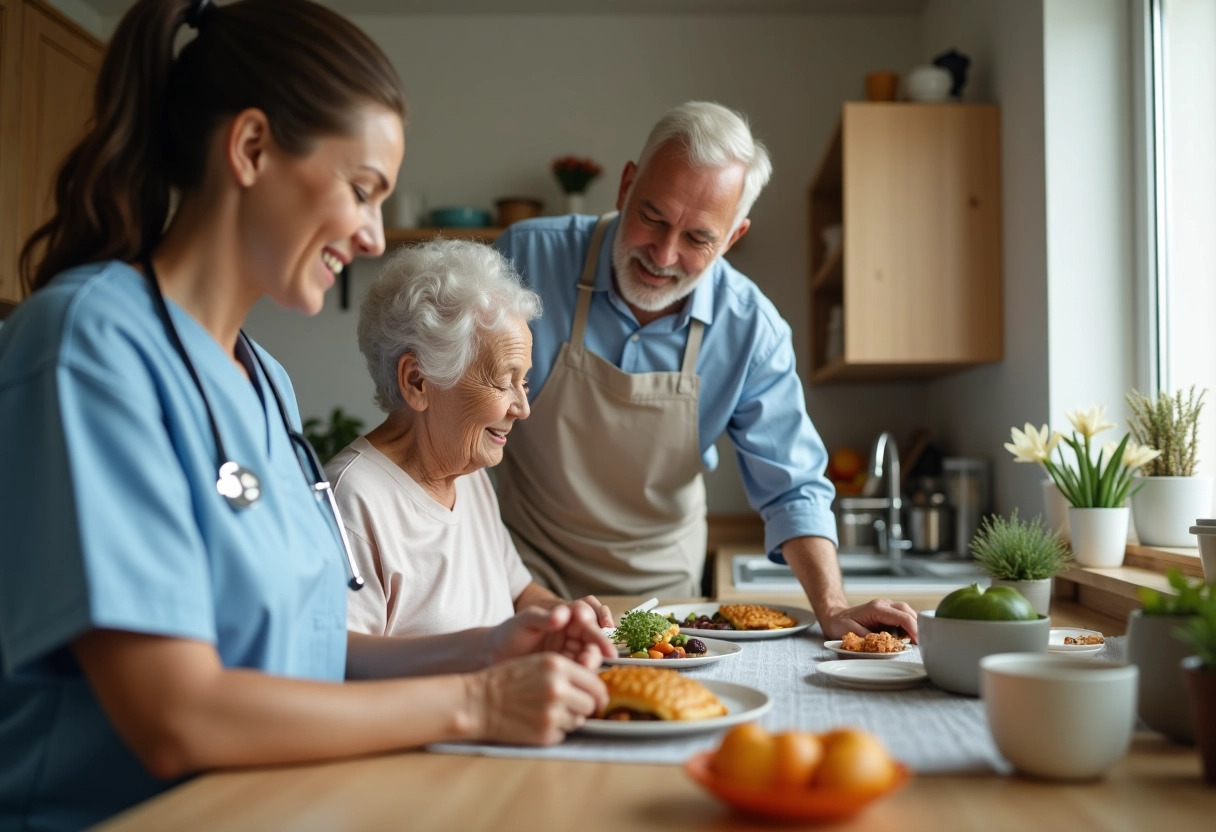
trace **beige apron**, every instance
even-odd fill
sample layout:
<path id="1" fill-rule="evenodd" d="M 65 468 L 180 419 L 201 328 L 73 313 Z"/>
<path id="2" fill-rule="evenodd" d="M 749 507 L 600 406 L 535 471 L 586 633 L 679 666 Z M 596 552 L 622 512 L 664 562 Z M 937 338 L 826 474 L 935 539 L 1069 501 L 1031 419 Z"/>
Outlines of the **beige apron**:
<path id="1" fill-rule="evenodd" d="M 524 561 L 538 582 L 571 599 L 590 593 L 683 597 L 699 595 L 706 548 L 706 507 L 698 424 L 699 379 L 695 372 L 704 324 L 692 319 L 680 372 L 626 373 L 593 353 L 583 344 L 596 269 L 607 226 L 616 214 L 602 216 L 595 229 L 581 278 L 570 341 L 564 343 L 528 419 L 516 422 L 511 431 L 503 463 L 496 469 L 501 512 Z"/>

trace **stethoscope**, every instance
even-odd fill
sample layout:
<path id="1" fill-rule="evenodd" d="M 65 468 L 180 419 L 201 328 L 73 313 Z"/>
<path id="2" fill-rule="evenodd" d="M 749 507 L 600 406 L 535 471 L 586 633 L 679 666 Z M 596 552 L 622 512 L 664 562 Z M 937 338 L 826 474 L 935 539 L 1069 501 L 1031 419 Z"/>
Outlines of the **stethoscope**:
<path id="1" fill-rule="evenodd" d="M 150 257 L 145 257 L 143 263 L 157 307 L 171 341 L 187 369 L 202 399 L 220 461 L 215 486 L 217 491 L 234 510 L 243 510 L 255 505 L 261 498 L 263 491 L 260 480 L 254 472 L 232 460 L 226 452 L 218 426 L 202 383 L 173 323 Z M 306 480 L 310 483 L 317 501 L 326 500 L 340 536 L 350 577 L 348 585 L 351 590 L 360 590 L 365 583 L 355 562 L 335 496 L 318 457 L 307 438 L 292 428 L 283 400 L 260 357 L 242 329 L 238 334 L 239 343 L 256 364 L 273 395 L 281 420 Z"/>

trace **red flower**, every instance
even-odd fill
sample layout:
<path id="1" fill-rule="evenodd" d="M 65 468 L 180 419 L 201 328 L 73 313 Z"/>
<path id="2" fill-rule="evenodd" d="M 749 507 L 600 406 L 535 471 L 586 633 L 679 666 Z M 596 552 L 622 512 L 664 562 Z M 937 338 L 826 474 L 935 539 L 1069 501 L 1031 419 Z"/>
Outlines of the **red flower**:
<path id="1" fill-rule="evenodd" d="M 602 173 L 601 167 L 591 159 L 572 156 L 566 156 L 553 160 L 552 169 L 565 193 L 582 193 L 591 181 Z"/>

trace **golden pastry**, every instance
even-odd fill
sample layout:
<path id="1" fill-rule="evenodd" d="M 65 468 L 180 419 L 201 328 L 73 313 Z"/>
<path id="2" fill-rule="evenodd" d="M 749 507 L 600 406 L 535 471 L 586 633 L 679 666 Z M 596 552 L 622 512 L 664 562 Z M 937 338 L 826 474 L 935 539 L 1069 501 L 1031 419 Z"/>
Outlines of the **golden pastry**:
<path id="1" fill-rule="evenodd" d="M 776 610 L 760 605 L 736 605 L 720 605 L 719 612 L 736 630 L 768 630 L 788 628 L 797 625 L 797 620 Z"/>
<path id="2" fill-rule="evenodd" d="M 711 692 L 700 683 L 674 670 L 652 667 L 630 666 L 615 666 L 601 672 L 600 677 L 608 689 L 609 700 L 598 716 L 606 719 L 629 720 L 697 720 L 726 715 L 727 709 Z"/>

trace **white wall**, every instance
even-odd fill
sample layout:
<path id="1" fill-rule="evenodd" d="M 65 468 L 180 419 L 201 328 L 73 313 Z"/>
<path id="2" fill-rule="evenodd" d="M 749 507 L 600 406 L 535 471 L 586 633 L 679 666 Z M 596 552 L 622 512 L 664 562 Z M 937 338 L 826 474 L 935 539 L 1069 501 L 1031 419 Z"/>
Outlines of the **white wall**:
<path id="1" fill-rule="evenodd" d="M 1046 259 L 1042 4 L 1039 0 L 930 0 L 921 19 L 920 53 L 927 58 L 953 47 L 972 58 L 972 73 L 964 96 L 970 100 L 995 102 L 1001 106 L 1003 253 L 1005 361 L 942 379 L 930 385 L 929 396 L 955 454 L 987 458 L 992 461 L 994 509 L 1006 514 L 1015 507 L 1030 517 L 1043 510 L 1039 484 L 1042 475 L 1036 468 L 1015 464 L 1002 446 L 1009 438 L 1009 427 L 1029 421 L 1044 423 L 1049 415 L 1048 293 Z"/>
<path id="2" fill-rule="evenodd" d="M 1044 7 L 1044 65 L 1049 298 L 1049 416 L 1054 428 L 1070 431 L 1065 411 L 1105 404 L 1108 418 L 1119 427 L 1100 439 L 1117 441 L 1125 427 L 1126 407 L 1124 396 L 1136 385 L 1136 349 L 1134 303 L 1135 275 L 1133 177 L 1130 9 L 1124 0 L 1046 0 Z"/>
<path id="3" fill-rule="evenodd" d="M 669 107 L 691 98 L 710 98 L 743 110 L 773 154 L 776 174 L 753 210 L 753 228 L 731 261 L 760 285 L 792 324 L 800 368 L 808 367 L 806 228 L 806 188 L 844 100 L 861 97 L 864 73 L 881 67 L 904 71 L 916 61 L 916 16 L 654 16 L 461 15 L 368 17 L 356 19 L 390 54 L 406 85 L 413 110 L 399 189 L 422 194 L 430 205 L 471 204 L 490 208 L 496 196 L 531 193 L 545 200 L 547 211 L 558 212 L 560 192 L 547 167 L 554 157 L 571 153 L 598 159 L 607 173 L 589 189 L 587 210 L 598 212 L 613 207 L 619 171 L 638 152 L 652 123 Z M 264 303 L 254 310 L 247 328 L 283 362 L 295 382 L 303 415 L 322 415 L 338 403 L 372 425 L 381 418 L 371 402 L 371 386 L 355 343 L 356 311 L 338 311 L 335 296 L 316 320 L 304 320 Z M 809 410 L 830 447 L 848 443 L 864 450 L 880 430 L 890 428 L 902 436 L 918 425 L 935 426 L 923 383 L 809 388 Z M 723 466 L 708 482 L 711 512 L 748 511 L 732 453 L 723 453 Z M 353 308 L 376 267 L 370 263 L 355 267 L 352 286 Z"/>

